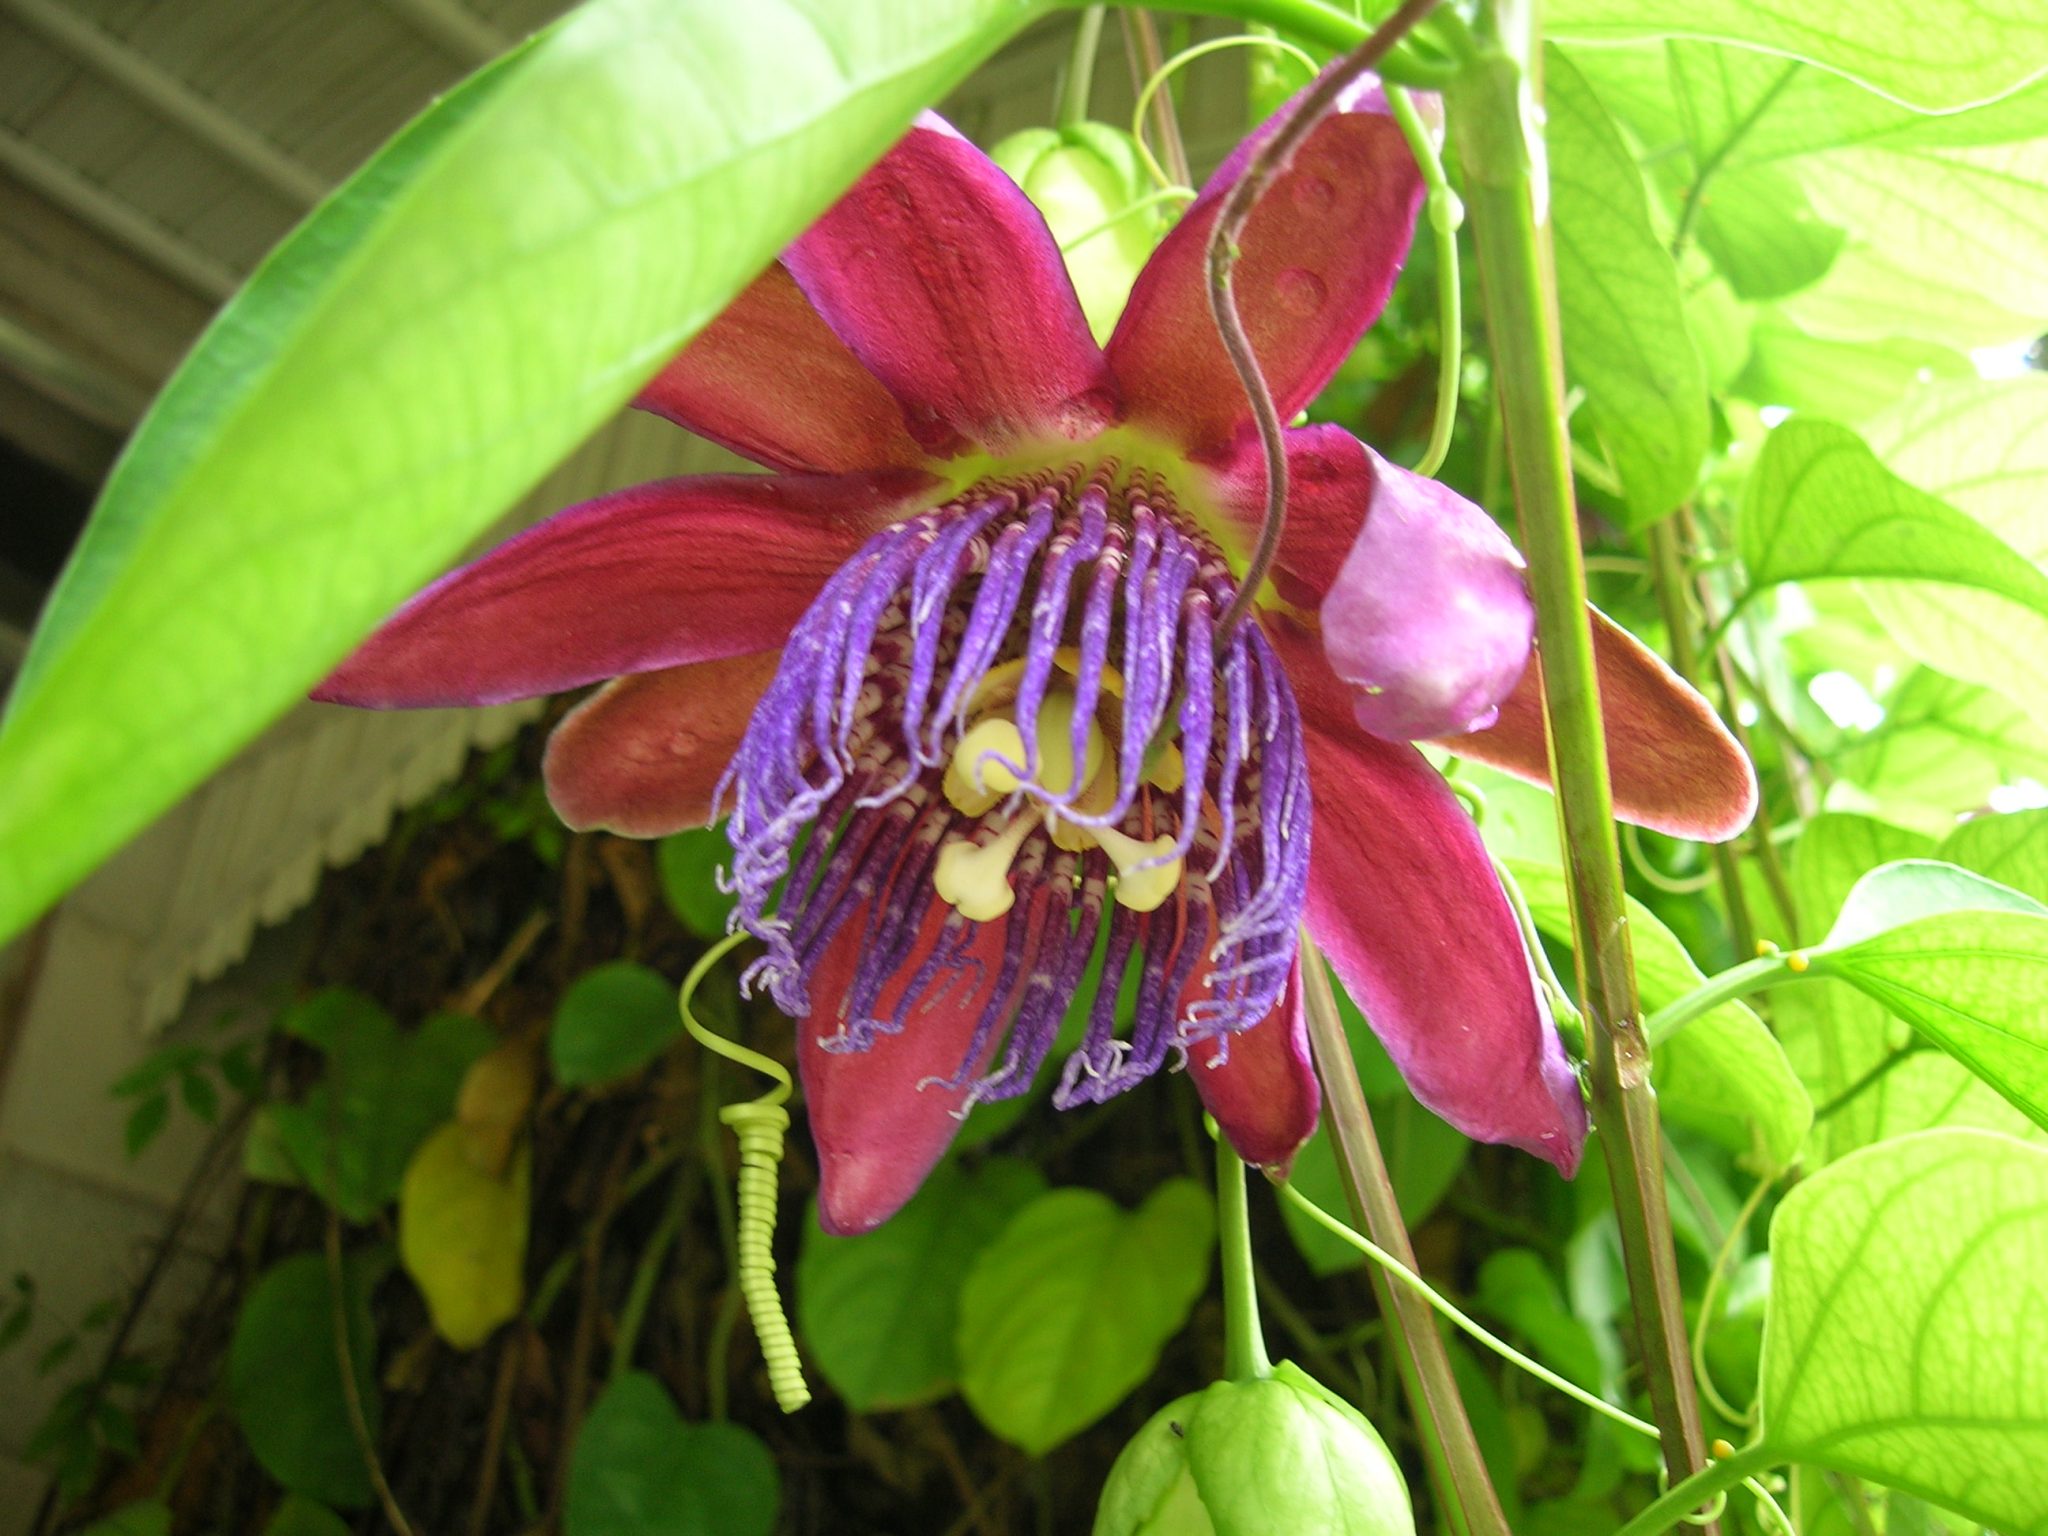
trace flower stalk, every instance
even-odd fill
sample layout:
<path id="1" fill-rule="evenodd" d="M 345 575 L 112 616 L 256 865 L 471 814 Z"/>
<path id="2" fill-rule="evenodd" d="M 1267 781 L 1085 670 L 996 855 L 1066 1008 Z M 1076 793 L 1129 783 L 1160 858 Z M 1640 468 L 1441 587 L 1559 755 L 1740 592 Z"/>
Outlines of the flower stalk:
<path id="1" fill-rule="evenodd" d="M 1486 14 L 1480 50 L 1448 93 L 1448 113 L 1464 174 L 1510 466 L 1537 617 L 1538 652 L 1569 884 L 1580 992 L 1588 1019 L 1593 1106 L 1604 1140 L 1647 1386 L 1672 1481 L 1690 1478 L 1705 1462 L 1667 1206 L 1657 1111 L 1650 1080 L 1651 1048 L 1641 1024 L 1627 923 L 1574 497 L 1553 264 L 1537 142 L 1532 142 L 1538 89 L 1535 17 L 1527 0 L 1496 0 Z"/>
<path id="2" fill-rule="evenodd" d="M 1216 1173 L 1225 1336 L 1225 1372 L 1232 1381 L 1258 1381 L 1270 1375 L 1272 1368 L 1260 1322 L 1246 1188 L 1245 1165 L 1225 1137 L 1216 1132 Z"/>

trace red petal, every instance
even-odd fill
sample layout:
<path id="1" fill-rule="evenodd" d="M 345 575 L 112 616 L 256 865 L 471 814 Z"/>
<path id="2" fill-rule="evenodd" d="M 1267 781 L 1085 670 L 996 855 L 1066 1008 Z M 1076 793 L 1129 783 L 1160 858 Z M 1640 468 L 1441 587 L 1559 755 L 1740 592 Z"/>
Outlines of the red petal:
<path id="1" fill-rule="evenodd" d="M 1233 287 L 1241 318 L 1283 421 L 1292 417 L 1317 394 L 1385 304 L 1406 255 L 1423 194 L 1421 173 L 1375 81 L 1349 89 L 1336 112 L 1319 124 L 1256 206 L 1241 239 Z M 1250 409 L 1242 384 L 1222 348 L 1208 302 L 1205 246 L 1223 200 L 1248 164 L 1252 152 L 1291 106 L 1248 139 L 1215 174 L 1142 271 L 1106 351 L 1132 418 L 1197 453 L 1220 451 L 1250 425 Z"/>
<path id="2" fill-rule="evenodd" d="M 1476 829 L 1436 771 L 1412 747 L 1371 737 L 1351 724 L 1344 688 L 1328 670 L 1314 637 L 1283 619 L 1268 624 L 1303 709 L 1314 797 L 1314 844 L 1306 911 L 1310 931 L 1420 1101 L 1468 1136 L 1516 1145 L 1553 1163 L 1568 1176 L 1576 1169 L 1588 1126 L 1575 1072 L 1538 997 L 1521 933 Z"/>
<path id="3" fill-rule="evenodd" d="M 1731 839 L 1749 824 L 1757 805 L 1757 784 L 1752 764 L 1705 699 L 1635 637 L 1592 608 L 1597 669 L 1616 812 L 1620 818 L 1674 836 L 1709 842 Z M 1539 665 L 1532 663 L 1502 707 L 1498 722 L 1483 732 L 1444 739 L 1445 748 L 1538 784 L 1550 784 Z"/>
<path id="4" fill-rule="evenodd" d="M 631 837 L 659 837 L 710 823 L 714 790 L 738 746 L 756 703 L 774 674 L 781 653 L 771 651 L 623 677 L 606 685 L 567 714 L 550 736 L 543 764 L 549 798 L 563 821 L 575 830 L 606 829 Z"/>
<path id="5" fill-rule="evenodd" d="M 1318 1119 L 1320 1094 L 1312 1063 L 1302 1000 L 1299 956 L 1280 1006 L 1256 1026 L 1230 1038 L 1226 1055 L 1214 1040 L 1202 1040 L 1189 1047 L 1190 1074 L 1205 1106 L 1244 1161 L 1284 1176 L 1300 1146 L 1313 1134 Z"/>
<path id="6" fill-rule="evenodd" d="M 721 476 L 659 481 L 569 508 L 427 588 L 381 627 L 315 692 L 316 699 L 379 708 L 476 705 L 557 692 L 616 676 L 777 648 L 824 582 L 871 534 L 908 509 L 932 481 L 919 471 L 891 471 L 859 476 Z"/>
<path id="7" fill-rule="evenodd" d="M 645 388 L 635 403 L 759 463 L 778 469 L 836 472 L 920 464 L 924 457 L 905 429 L 900 406 L 815 312 L 786 269 L 778 263 L 770 267 Z"/>
<path id="8" fill-rule="evenodd" d="M 1002 967 L 1005 924 L 974 924 L 974 940 L 962 963 L 970 968 L 972 985 L 932 984 L 933 1001 L 912 1012 L 900 1034 L 877 1034 L 866 1051 L 827 1051 L 818 1042 L 836 1032 L 866 931 L 865 912 L 851 913 L 809 980 L 812 1014 L 796 1021 L 799 1065 L 820 1174 L 819 1216 L 826 1232 L 853 1235 L 877 1227 L 912 1197 L 958 1133 L 971 1079 L 986 1069 L 1002 1033 L 997 1029 L 960 1088 L 948 1088 L 942 1080 L 957 1076 Z M 934 897 L 913 957 L 884 988 L 877 1013 L 888 1014 L 939 935 L 949 908 Z"/>
<path id="9" fill-rule="evenodd" d="M 996 449 L 1050 437 L 1089 437 L 1114 418 L 1115 401 L 1107 370 L 1044 218 L 1006 174 L 941 120 L 928 114 L 785 254 L 784 260 L 819 313 L 875 377 L 902 403 L 911 434 L 934 454 L 952 454 L 971 444 Z"/>

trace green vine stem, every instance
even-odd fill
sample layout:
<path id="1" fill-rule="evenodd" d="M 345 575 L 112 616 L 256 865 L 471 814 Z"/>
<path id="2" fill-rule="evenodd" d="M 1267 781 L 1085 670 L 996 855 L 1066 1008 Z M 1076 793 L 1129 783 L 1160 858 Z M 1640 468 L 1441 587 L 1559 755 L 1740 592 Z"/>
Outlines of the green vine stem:
<path id="1" fill-rule="evenodd" d="M 1245 1165 L 1224 1136 L 1217 1134 L 1212 1121 L 1210 1128 L 1215 1137 L 1220 1260 L 1224 1311 L 1226 1373 L 1231 1380 L 1241 1382 L 1263 1379 L 1271 1374 L 1271 1363 L 1261 1329 L 1246 1190 Z"/>
<path id="2" fill-rule="evenodd" d="M 1723 971 L 1649 1017 L 1640 1030 L 1652 1047 L 1663 1044 L 1694 1020 L 1722 1004 L 1788 980 L 1815 974 L 1804 966 L 1803 958 L 1796 952 L 1785 954 L 1772 952 Z"/>
<path id="3" fill-rule="evenodd" d="M 1593 1107 L 1603 1135 L 1644 1372 L 1670 1476 L 1687 1478 L 1705 1462 L 1667 1202 L 1649 1044 L 1640 1024 L 1575 508 L 1553 264 L 1540 159 L 1536 25 L 1532 0 L 1494 0 L 1484 13 L 1476 52 L 1448 93 L 1447 110 L 1462 166 L 1522 540 L 1537 611 L 1538 654 L 1572 904 L 1575 956 L 1588 1024 Z"/>
<path id="4" fill-rule="evenodd" d="M 1087 120 L 1095 68 L 1106 11 L 1104 4 L 1092 4 L 1083 12 L 1077 26 L 1066 72 L 1061 81 L 1056 111 L 1058 125 L 1065 129 Z"/>
<path id="5" fill-rule="evenodd" d="M 1393 1326 L 1399 1361 L 1424 1446 L 1433 1451 L 1432 1465 L 1441 1477 L 1454 1528 L 1472 1536 L 1509 1536 L 1509 1529 L 1452 1375 L 1449 1357 L 1426 1300 L 1375 1268 L 1371 1278 L 1382 1312 Z M 1350 1208 L 1374 1243 L 1412 1271 L 1414 1257 L 1340 1018 L 1325 963 L 1318 948 L 1304 930 L 1300 958 L 1305 1008 L 1316 1069 L 1323 1088 L 1326 1111 Z"/>
<path id="6" fill-rule="evenodd" d="M 1775 1457 L 1767 1444 L 1755 1443 L 1714 1461 L 1676 1485 L 1624 1525 L 1614 1536 L 1655 1536 L 1688 1519 L 1697 1508 L 1709 1505 L 1732 1489 L 1772 1466 Z"/>

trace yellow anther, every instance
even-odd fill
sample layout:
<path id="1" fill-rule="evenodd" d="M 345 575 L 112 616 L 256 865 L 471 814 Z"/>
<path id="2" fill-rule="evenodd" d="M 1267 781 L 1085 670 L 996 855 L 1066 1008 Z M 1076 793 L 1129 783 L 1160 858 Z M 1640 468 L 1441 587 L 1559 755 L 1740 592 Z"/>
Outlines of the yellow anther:
<path id="1" fill-rule="evenodd" d="M 1117 776 L 1113 768 L 1106 768 L 1094 777 L 1085 791 L 1076 799 L 1073 810 L 1081 815 L 1105 815 L 1115 803 L 1118 786 Z M 1074 824 L 1056 810 L 1048 813 L 1048 829 L 1055 846 L 1068 852 L 1080 852 L 1096 845 L 1096 828 Z"/>
<path id="2" fill-rule="evenodd" d="M 1158 746 L 1151 754 L 1145 770 L 1145 782 L 1167 793 L 1176 793 L 1183 787 L 1185 776 L 1184 760 L 1178 747 L 1169 742 Z"/>
<path id="3" fill-rule="evenodd" d="M 1124 697 L 1124 685 L 1122 675 L 1116 668 L 1106 665 L 1101 668 L 1100 679 L 1100 690 L 1103 695 L 1116 698 Z M 1054 659 L 1056 665 L 1069 675 L 1078 678 L 1081 666 L 1081 651 L 1074 647 L 1062 647 L 1055 652 Z"/>
<path id="4" fill-rule="evenodd" d="M 1022 736 L 1014 722 L 1000 717 L 984 720 L 965 733 L 955 748 L 943 781 L 944 794 L 956 809 L 969 816 L 982 816 L 1018 787 L 1019 781 L 1004 763 L 1024 764 L 1025 754 Z"/>
<path id="5" fill-rule="evenodd" d="M 1150 912 L 1160 907 L 1180 884 L 1183 860 L 1177 856 L 1147 868 L 1137 868 L 1147 861 L 1170 853 L 1176 843 L 1174 837 L 1163 834 L 1143 843 L 1111 828 L 1093 829 L 1093 837 L 1118 867 L 1115 897 L 1121 905 L 1139 912 Z"/>
<path id="6" fill-rule="evenodd" d="M 979 844 L 957 837 L 942 846 L 932 878 L 938 894 L 965 917 L 978 922 L 989 922 L 1006 914 L 1014 904 L 1014 893 L 1008 882 L 1009 870 L 1025 838 L 1040 820 L 1037 809 L 1021 810 L 989 843 Z"/>
<path id="7" fill-rule="evenodd" d="M 1050 795 L 1064 795 L 1070 792 L 1075 782 L 1072 746 L 1072 732 L 1075 698 L 1066 692 L 1049 692 L 1041 703 L 1035 727 L 1039 756 L 1037 782 Z M 1084 750 L 1083 783 L 1092 782 L 1098 774 L 1106 748 L 1105 739 L 1099 725 L 1092 718 L 1088 724 Z"/>

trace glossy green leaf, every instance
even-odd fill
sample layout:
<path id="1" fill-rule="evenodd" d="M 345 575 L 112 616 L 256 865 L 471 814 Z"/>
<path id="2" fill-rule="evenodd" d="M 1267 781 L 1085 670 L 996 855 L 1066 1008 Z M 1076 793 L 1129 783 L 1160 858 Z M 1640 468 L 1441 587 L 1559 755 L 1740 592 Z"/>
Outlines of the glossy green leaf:
<path id="1" fill-rule="evenodd" d="M 1728 42 L 1811 61 L 1923 108 L 1953 108 L 1992 100 L 2048 71 L 2048 17 L 2030 0 L 1932 0 L 1919 6 L 1874 5 L 1857 0 L 1811 0 L 1793 7 L 1770 0 L 1554 0 L 1543 12 L 1548 35 L 1567 41 L 1618 43 L 1647 38 L 1689 38 Z"/>
<path id="2" fill-rule="evenodd" d="M 2048 1353 L 2035 1346 L 2048 1262 L 2048 1152 L 1982 1131 L 1942 1130 L 1892 1141 L 1848 1156 L 1807 1179 L 1787 1196 L 1771 1223 L 1772 1283 L 1764 1342 L 1763 1426 L 1765 1441 L 1787 1458 L 1830 1466 L 1950 1506 L 2011 1536 L 2045 1536 L 2048 1522 Z"/>
<path id="3" fill-rule="evenodd" d="M 0 938 L 8 935 L 291 704 L 362 636 L 610 415 L 926 106 L 1047 7 L 1043 0 L 754 0 L 593 0 L 443 98 L 307 220 L 214 323 L 132 440 L 49 607 L 0 736 Z"/>
<path id="4" fill-rule="evenodd" d="M 275 1265 L 258 1280 L 243 1303 L 229 1349 L 225 1385 L 235 1420 L 263 1468 L 286 1488 L 343 1509 L 363 1508 L 370 1503 L 372 1491 L 352 1425 L 336 1347 L 336 1301 L 326 1257 L 318 1252 L 298 1254 Z M 373 1439 L 381 1421 L 381 1397 L 376 1369 L 376 1335 L 368 1297 L 389 1262 L 381 1252 L 351 1254 L 345 1258 L 342 1311 L 347 1323 L 351 1363 L 363 1418 Z"/>
<path id="5" fill-rule="evenodd" d="M 1742 502 L 1736 538 L 1754 590 L 1787 581 L 1861 577 L 1865 594 L 1896 640 L 1920 660 L 1967 681 L 1993 686 L 2036 708 L 2048 690 L 2048 576 L 1976 519 L 1910 485 L 1886 469 L 1856 434 L 1830 423 L 1795 417 L 1770 433 Z"/>
<path id="6" fill-rule="evenodd" d="M 2039 1000 L 2048 993 L 2048 906 L 1984 878 L 1936 861 L 1906 861 L 1874 869 L 1853 887 L 1833 928 L 1820 945 L 1808 951 L 1812 975 L 1842 979 L 1916 1028 L 2040 1125 L 2048 1126 L 2048 1018 L 2043 1018 Z"/>
<path id="7" fill-rule="evenodd" d="M 614 961 L 593 968 L 577 978 L 560 1000 L 548 1038 L 551 1065 L 557 1080 L 568 1087 L 612 1082 L 635 1073 L 683 1033 L 676 986 L 656 971 L 631 961 Z"/>
<path id="8" fill-rule="evenodd" d="M 1848 238 L 1846 231 L 1817 213 L 1797 177 L 1773 165 L 1719 174 L 1702 197 L 1697 236 L 1739 298 L 1760 302 L 1795 293 L 1821 280 L 1840 254 Z"/>
<path id="9" fill-rule="evenodd" d="M 775 1528 L 781 1485 L 772 1455 L 756 1434 L 732 1422 L 685 1423 L 663 1385 L 647 1373 L 627 1371 L 612 1378 L 585 1418 L 571 1450 L 563 1518 L 564 1536 L 767 1536 Z"/>
<path id="10" fill-rule="evenodd" d="M 1878 1140 L 1942 1126 L 1976 1127 L 2031 1138 L 2047 1135 L 1958 1061 L 1917 1041 L 1909 1027 L 1878 1002 L 1841 981 L 1820 980 L 1778 989 L 1772 997 L 1773 1018 L 1790 1059 L 1818 1103 L 1832 1108 L 1818 1122 L 1807 1154 L 1809 1163 L 1827 1162 Z M 1891 861 L 1932 856 L 1937 847 L 1930 837 L 1864 817 L 1827 813 L 1808 823 L 1793 859 L 1792 882 L 1809 942 L 1827 929 L 1851 889 L 1866 870 Z"/>
<path id="11" fill-rule="evenodd" d="M 1688 1126 L 1741 1154 L 1760 1144 L 1771 1167 L 1786 1167 L 1798 1153 L 1812 1123 L 1813 1105 L 1780 1044 L 1753 1011 L 1737 1000 L 1713 1008 L 1656 1049 L 1655 1080 L 1661 1110 L 1673 1123 Z M 1654 914 L 1630 897 L 1627 909 L 1641 1001 L 1645 1011 L 1654 1011 L 1693 991 L 1706 979 L 1678 939 Z M 1569 899 L 1561 868 L 1511 860 L 1508 866 L 1539 929 L 1567 945 L 1572 934 Z"/>
<path id="12" fill-rule="evenodd" d="M 464 1071 L 495 1042 L 490 1029 L 475 1019 L 451 1014 L 435 1015 L 414 1031 L 404 1032 L 371 1000 L 343 989 L 329 989 L 289 1012 L 281 1027 L 320 1048 L 327 1058 L 324 1074 L 299 1104 L 273 1105 L 268 1115 L 276 1149 L 285 1152 L 301 1179 L 332 1202 L 348 1221 L 367 1223 L 396 1195 L 408 1161 L 427 1133 L 451 1114 Z"/>
<path id="13" fill-rule="evenodd" d="M 1160 1186 L 1136 1212 L 1125 1211 L 1099 1192 L 1076 1188 L 1053 1190 L 1024 1207 L 974 1262 L 961 1294 L 958 1346 L 962 1392 L 989 1429 L 1038 1456 L 1097 1420 L 1151 1373 L 1163 1344 L 1182 1327 L 1207 1280 L 1215 1224 L 1208 1194 L 1191 1180 L 1177 1179 Z"/>
<path id="14" fill-rule="evenodd" d="M 1847 894 L 1832 926 L 1812 954 L 1819 955 L 1840 951 L 1922 919 L 1964 912 L 2008 911 L 2048 917 L 2048 905 L 1973 872 L 1935 859 L 1911 859 L 1886 863 L 1863 874 Z"/>
<path id="15" fill-rule="evenodd" d="M 1669 512 L 1690 493 L 1708 443 L 1706 371 L 1687 328 L 1676 268 L 1650 221 L 1647 197 L 1637 165 L 1604 107 L 1568 58 L 1553 48 L 1546 53 L 1546 93 L 1558 294 L 1568 376 L 1587 392 L 1583 411 L 1619 477 L 1624 500 L 1634 521 L 1646 523 Z"/>
<path id="16" fill-rule="evenodd" d="M 906 1406 L 940 1397 L 954 1388 L 959 1370 L 956 1347 L 962 1283 L 976 1258 L 1016 1212 L 1045 1190 L 1045 1178 L 1029 1162 L 998 1157 L 969 1173 L 953 1162 L 936 1169 L 909 1204 L 875 1231 L 850 1238 L 825 1235 L 811 1215 L 796 1272 L 796 1312 L 807 1356 L 850 1407 L 861 1412 Z"/>
<path id="17" fill-rule="evenodd" d="M 1943 501 L 1918 490 L 1887 470 L 1856 434 L 1829 422 L 1796 417 L 1770 433 L 1741 506 L 1737 543 L 1754 589 L 1789 581 L 1852 577 L 1883 578 L 1948 583 L 2007 600 L 2034 615 L 2048 614 L 2048 578 L 1988 528 Z"/>

